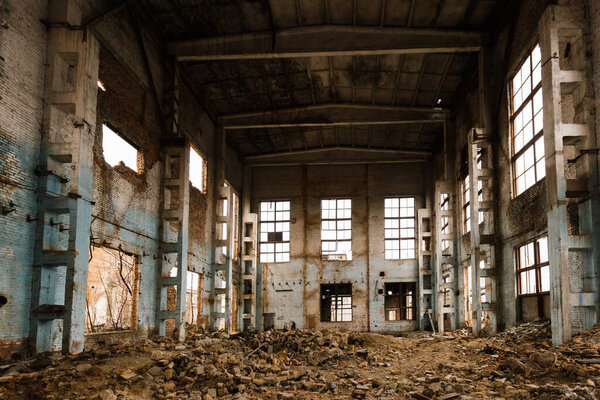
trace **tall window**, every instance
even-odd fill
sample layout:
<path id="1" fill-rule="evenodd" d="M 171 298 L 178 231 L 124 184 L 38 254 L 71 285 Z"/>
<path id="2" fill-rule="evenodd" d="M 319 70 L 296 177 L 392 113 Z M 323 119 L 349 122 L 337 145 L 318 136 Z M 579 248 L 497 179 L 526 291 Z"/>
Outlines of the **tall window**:
<path id="1" fill-rule="evenodd" d="M 197 150 L 192 147 L 190 149 L 189 178 L 192 185 L 203 193 L 207 192 L 206 191 L 206 164 L 204 159 Z"/>
<path id="2" fill-rule="evenodd" d="M 348 322 L 352 321 L 352 284 L 321 284 L 321 322 Z"/>
<path id="3" fill-rule="evenodd" d="M 414 283 L 385 283 L 385 315 L 386 321 L 411 320 L 415 320 L 416 310 L 416 284 Z"/>
<path id="4" fill-rule="evenodd" d="M 330 260 L 352 260 L 351 239 L 351 199 L 329 199 L 321 201 L 322 215 L 321 244 L 321 250 L 323 259 Z"/>
<path id="5" fill-rule="evenodd" d="M 289 262 L 290 250 L 290 201 L 278 201 L 274 202 L 260 202 L 260 263 Z"/>
<path id="6" fill-rule="evenodd" d="M 384 203 L 385 213 L 385 222 L 384 220 L 385 230 L 384 234 L 385 242 L 385 259 L 389 260 L 406 259 L 410 259 L 415 258 L 415 213 L 414 198 L 387 198 Z"/>
<path id="7" fill-rule="evenodd" d="M 532 295 L 549 292 L 550 288 L 550 271 L 549 266 L 547 237 L 543 237 L 518 248 L 517 253 L 517 286 L 519 295 Z"/>
<path id="8" fill-rule="evenodd" d="M 544 142 L 543 137 L 543 109 L 541 79 L 541 57 L 540 48 L 537 44 L 513 78 L 510 85 L 511 99 L 512 153 L 512 161 L 514 177 L 514 184 L 515 194 L 519 195 L 538 181 L 545 177 Z"/>

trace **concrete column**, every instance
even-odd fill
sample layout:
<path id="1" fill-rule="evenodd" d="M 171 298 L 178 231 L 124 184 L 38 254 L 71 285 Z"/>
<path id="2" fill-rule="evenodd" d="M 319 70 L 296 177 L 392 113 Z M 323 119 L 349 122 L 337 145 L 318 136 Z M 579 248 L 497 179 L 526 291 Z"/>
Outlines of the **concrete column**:
<path id="1" fill-rule="evenodd" d="M 548 214 L 548 243 L 551 283 L 550 291 L 553 345 L 567 342 L 574 332 L 591 327 L 598 320 L 598 261 L 599 235 L 597 228 L 600 208 L 598 197 L 598 174 L 596 157 L 587 150 L 595 148 L 593 92 L 591 82 L 591 59 L 589 55 L 588 30 L 582 3 L 564 6 L 549 6 L 539 22 L 544 116 L 544 136 Z M 573 113 L 563 112 L 563 108 L 572 109 Z M 576 208 L 568 208 L 567 204 L 577 204 Z M 574 151 L 577 156 L 566 156 Z M 571 51 L 566 51 L 567 43 Z"/>
<path id="2" fill-rule="evenodd" d="M 96 123 L 96 112 L 99 44 L 87 30 L 75 30 L 68 27 L 81 24 L 81 14 L 75 0 L 50 1 L 49 8 L 49 22 L 53 25 L 48 34 L 48 45 L 42 140 L 39 165 L 37 172 L 40 177 L 35 254 L 30 330 L 35 351 L 50 351 L 59 345 L 52 341 L 59 331 L 62 319 L 62 352 L 67 353 L 83 352 L 85 320 L 87 279 L 92 201 L 93 146 Z"/>

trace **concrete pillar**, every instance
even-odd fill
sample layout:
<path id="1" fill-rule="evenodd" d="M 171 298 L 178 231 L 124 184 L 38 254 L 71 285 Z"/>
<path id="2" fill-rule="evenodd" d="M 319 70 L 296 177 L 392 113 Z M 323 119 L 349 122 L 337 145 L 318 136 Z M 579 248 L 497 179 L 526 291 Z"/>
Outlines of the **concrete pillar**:
<path id="1" fill-rule="evenodd" d="M 189 223 L 189 186 L 190 144 L 178 130 L 179 122 L 179 70 L 175 62 L 174 66 L 171 99 L 170 128 L 168 132 L 169 137 L 163 139 L 163 166 L 161 200 L 161 218 L 160 231 L 161 241 L 159 252 L 157 295 L 157 308 L 156 313 L 158 334 L 163 337 L 166 333 L 166 320 L 175 320 L 175 331 L 179 341 L 185 341 L 185 326 L 188 261 Z M 168 297 L 169 286 L 176 288 L 175 310 L 169 310 Z M 172 267 L 176 268 L 176 276 L 171 276 Z"/>
<path id="2" fill-rule="evenodd" d="M 215 213 L 214 246 L 213 281 L 212 285 L 213 305 L 211 315 L 211 324 L 214 329 L 225 329 L 228 333 L 231 327 L 232 275 L 232 247 L 233 243 L 232 232 L 233 211 L 232 198 L 232 187 L 226 186 L 225 177 L 226 131 L 223 127 L 216 132 L 215 143 L 215 202 L 214 207 Z M 223 310 L 221 303 L 224 296 L 225 305 Z"/>
<path id="3" fill-rule="evenodd" d="M 53 343 L 53 338 L 58 334 L 62 320 L 62 352 L 67 353 L 83 352 L 85 321 L 87 278 L 92 202 L 92 182 L 93 148 L 96 118 L 97 85 L 99 58 L 99 44 L 87 30 L 75 30 L 68 27 L 81 24 L 81 14 L 76 2 L 71 0 L 50 1 L 49 10 L 49 21 L 53 27 L 49 29 L 42 140 L 39 164 L 37 172 L 40 177 L 33 281 L 30 329 L 34 351 L 52 351 L 59 343 Z"/>
<path id="4" fill-rule="evenodd" d="M 258 291 L 257 279 L 258 251 L 258 213 L 251 213 L 251 176 L 252 172 L 250 166 L 246 165 L 243 168 L 242 216 L 242 247 L 241 251 L 242 269 L 241 296 L 242 302 L 241 323 L 240 328 L 244 330 L 256 328 L 260 326 L 261 313 L 257 312 L 258 295 L 262 293 Z M 245 287 L 251 287 L 251 293 L 245 293 Z"/>
<path id="5" fill-rule="evenodd" d="M 550 287 L 552 339 L 554 346 L 568 341 L 574 332 L 591 327 L 598 320 L 598 265 L 599 233 L 597 229 L 600 209 L 598 195 L 598 173 L 596 156 L 588 151 L 595 148 L 593 91 L 591 81 L 591 58 L 589 54 L 589 34 L 582 3 L 574 3 L 566 6 L 549 6 L 539 21 L 544 117 L 544 137 L 548 216 L 548 245 L 551 283 Z M 566 154 L 576 154 L 575 158 Z M 574 203 L 576 207 L 566 207 Z"/>

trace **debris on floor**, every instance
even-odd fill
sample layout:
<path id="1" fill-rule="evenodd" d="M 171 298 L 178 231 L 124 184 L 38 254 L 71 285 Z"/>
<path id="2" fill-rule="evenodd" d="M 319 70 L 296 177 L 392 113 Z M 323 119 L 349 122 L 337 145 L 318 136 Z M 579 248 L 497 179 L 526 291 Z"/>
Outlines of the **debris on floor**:
<path id="1" fill-rule="evenodd" d="M 358 332 L 294 330 L 238 333 L 231 335 L 190 331 L 184 344 L 159 337 L 136 344 L 104 346 L 70 357 L 42 353 L 33 359 L 0 365 L 0 399 L 179 399 L 200 400 L 223 399 L 438 399 L 596 399 L 600 394 L 600 326 L 578 335 L 568 344 L 553 348 L 550 343 L 550 328 L 548 322 L 533 322 L 509 329 L 489 338 L 471 338 L 462 332 L 424 335 L 420 333 L 403 337 Z"/>

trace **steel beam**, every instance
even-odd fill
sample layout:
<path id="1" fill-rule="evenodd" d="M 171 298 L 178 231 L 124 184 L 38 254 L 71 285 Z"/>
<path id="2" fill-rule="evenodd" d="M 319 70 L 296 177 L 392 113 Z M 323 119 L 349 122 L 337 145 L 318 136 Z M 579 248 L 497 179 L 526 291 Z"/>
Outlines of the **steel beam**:
<path id="1" fill-rule="evenodd" d="M 247 129 L 260 129 L 294 127 L 350 126 L 367 125 L 388 125 L 414 123 L 440 123 L 450 117 L 450 110 L 421 107 L 400 107 L 365 105 L 339 104 L 326 104 L 322 105 L 268 111 L 253 113 L 235 114 L 220 116 L 219 122 L 226 130 Z"/>
<path id="2" fill-rule="evenodd" d="M 307 26 L 283 29 L 276 32 L 257 32 L 171 42 L 168 45 L 168 52 L 180 61 L 193 61 L 306 57 L 398 54 L 449 53 L 478 51 L 485 36 L 482 32 L 476 31 L 442 29 L 370 27 L 323 25 L 321 26 Z"/>

